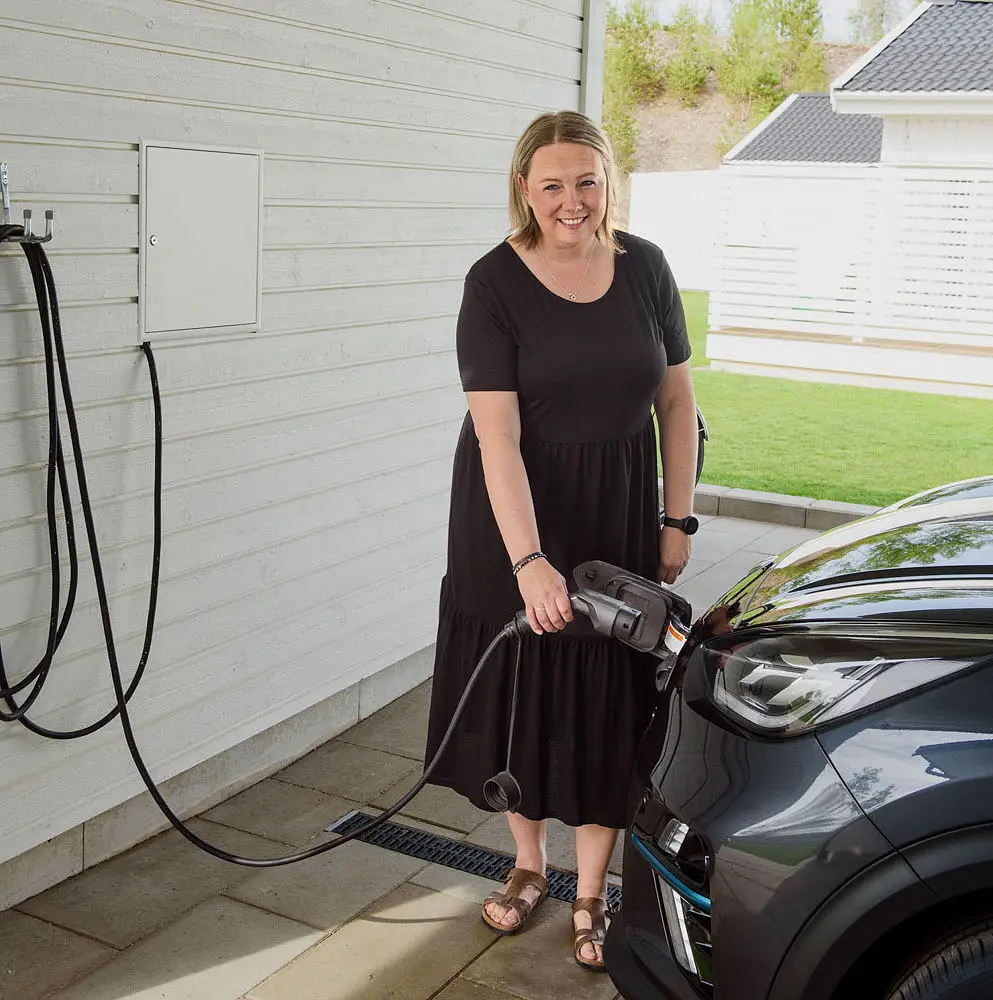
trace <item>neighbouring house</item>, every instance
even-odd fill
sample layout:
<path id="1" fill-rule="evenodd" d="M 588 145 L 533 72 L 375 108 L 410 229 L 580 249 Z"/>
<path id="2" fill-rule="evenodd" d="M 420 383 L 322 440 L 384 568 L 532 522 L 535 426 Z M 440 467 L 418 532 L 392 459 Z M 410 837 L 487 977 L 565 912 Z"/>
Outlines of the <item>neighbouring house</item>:
<path id="1" fill-rule="evenodd" d="M 140 331 L 150 332 L 162 387 L 165 431 L 162 574 L 155 639 L 146 675 L 132 703 L 139 744 L 175 809 L 188 816 L 260 779 L 357 722 L 429 676 L 445 544 L 450 461 L 464 407 L 454 356 L 454 324 L 466 267 L 507 233 L 507 170 L 516 135 L 540 111 L 574 108 L 600 115 L 604 0 L 333 0 L 235 0 L 207 3 L 13 0 L 1 25 L 0 158 L 8 164 L 13 211 L 56 209 L 56 237 L 47 247 L 59 288 L 66 342 L 122 666 L 129 678 L 140 653 L 152 553 L 153 419 Z M 71 744 L 44 740 L 15 724 L 0 725 L 0 909 L 100 861 L 163 828 L 114 725 Z M 42 344 L 29 272 L 19 249 L 0 246 L 0 641 L 10 677 L 22 678 L 45 650 L 50 576 L 44 509 L 47 432 Z M 33 720 L 53 729 L 79 728 L 108 711 L 113 698 L 88 556 L 83 540 L 77 609 Z M 195 208 L 197 222 L 176 236 L 177 222 Z M 191 260 L 215 268 L 205 288 Z"/>
<path id="2" fill-rule="evenodd" d="M 721 169 L 722 216 L 718 236 L 719 270 L 712 297 L 707 352 L 715 367 L 746 372 L 993 397 L 993 58 L 993 1 L 952 0 L 924 5 L 835 82 L 829 95 L 795 95 L 729 153 Z"/>

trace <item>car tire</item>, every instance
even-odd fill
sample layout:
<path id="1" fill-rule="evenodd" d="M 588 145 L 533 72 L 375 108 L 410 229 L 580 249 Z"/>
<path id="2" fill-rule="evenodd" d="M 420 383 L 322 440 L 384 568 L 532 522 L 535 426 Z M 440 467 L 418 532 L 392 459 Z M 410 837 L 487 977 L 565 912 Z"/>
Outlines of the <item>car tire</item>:
<path id="1" fill-rule="evenodd" d="M 989 1000 L 993 995 L 993 919 L 961 930 L 939 942 L 931 951 L 908 967 L 887 996 L 887 1000 Z"/>

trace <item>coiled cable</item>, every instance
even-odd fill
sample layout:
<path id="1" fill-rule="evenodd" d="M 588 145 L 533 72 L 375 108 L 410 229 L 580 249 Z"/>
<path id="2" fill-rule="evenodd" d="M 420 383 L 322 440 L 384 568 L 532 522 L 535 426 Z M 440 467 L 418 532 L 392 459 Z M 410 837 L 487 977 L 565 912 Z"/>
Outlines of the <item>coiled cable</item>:
<path id="1" fill-rule="evenodd" d="M 35 734 L 52 739 L 77 739 L 92 734 L 119 716 L 129 752 L 147 790 L 169 823 L 194 846 L 221 860 L 250 868 L 278 867 L 313 858 L 368 833 L 400 811 L 422 790 L 446 750 L 477 681 L 493 653 L 503 641 L 531 630 L 521 615 L 503 626 L 484 651 L 468 680 L 443 739 L 415 785 L 393 806 L 345 836 L 286 856 L 271 858 L 244 858 L 208 842 L 189 829 L 167 803 L 144 762 L 134 734 L 128 704 L 143 675 L 151 648 L 159 582 L 162 535 L 162 422 L 161 397 L 153 352 L 147 342 L 140 345 L 149 366 L 155 425 L 153 536 L 153 558 L 144 644 L 134 676 L 126 689 L 120 670 L 84 464 L 65 353 L 55 280 L 45 252 L 38 244 L 22 243 L 35 287 L 44 344 L 49 431 L 46 508 L 52 568 L 52 596 L 49 631 L 45 652 L 38 664 L 18 684 L 10 684 L 0 651 L 0 695 L 10 711 L 0 713 L 0 721 L 17 721 Z M 78 562 L 67 473 L 60 436 L 56 382 L 56 366 L 69 432 L 78 488 L 116 704 L 105 716 L 87 727 L 65 732 L 48 729 L 29 720 L 27 713 L 42 691 L 73 611 L 78 581 Z M 61 580 L 55 493 L 56 481 L 60 487 L 70 565 L 70 580 L 65 609 L 59 614 Z M 23 234 L 20 226 L 0 226 L 0 241 Z M 21 704 L 14 697 L 28 687 L 32 689 Z"/>

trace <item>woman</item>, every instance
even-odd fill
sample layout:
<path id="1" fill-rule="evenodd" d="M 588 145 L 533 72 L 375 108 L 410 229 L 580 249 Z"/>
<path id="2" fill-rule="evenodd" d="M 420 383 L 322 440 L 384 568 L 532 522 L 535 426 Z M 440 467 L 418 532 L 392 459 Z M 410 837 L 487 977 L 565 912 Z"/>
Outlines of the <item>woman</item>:
<path id="1" fill-rule="evenodd" d="M 661 251 L 648 242 L 614 230 L 615 170 L 608 140 L 591 120 L 573 111 L 539 116 L 517 143 L 511 170 L 512 236 L 480 259 L 468 272 L 457 329 L 458 359 L 469 408 L 455 455 L 447 574 L 444 578 L 427 751 L 431 760 L 475 662 L 498 630 L 523 604 L 535 636 L 524 640 L 519 703 L 511 766 L 523 790 L 519 812 L 506 814 L 517 846 L 516 862 L 503 888 L 485 901 L 482 918 L 499 933 L 518 932 L 546 893 L 545 821 L 552 816 L 576 828 L 578 883 L 573 911 L 575 960 L 582 966 L 602 971 L 607 866 L 619 831 L 626 823 L 628 781 L 638 742 L 655 704 L 654 660 L 594 634 L 586 621 L 573 619 L 565 575 L 584 560 L 600 559 L 671 584 L 689 561 L 690 537 L 677 527 L 660 528 L 653 405 L 660 421 L 666 514 L 675 519 L 691 514 L 696 456 L 696 411 L 688 361 L 690 351 L 679 293 Z M 504 768 L 516 649 L 505 643 L 484 675 L 432 781 L 454 788 L 483 809 L 485 780 Z"/>

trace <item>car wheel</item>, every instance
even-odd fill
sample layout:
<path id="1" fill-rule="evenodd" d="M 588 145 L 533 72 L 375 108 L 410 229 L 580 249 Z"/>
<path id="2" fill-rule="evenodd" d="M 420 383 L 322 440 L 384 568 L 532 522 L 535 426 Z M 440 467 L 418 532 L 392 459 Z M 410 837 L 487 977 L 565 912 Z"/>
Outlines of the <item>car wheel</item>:
<path id="1" fill-rule="evenodd" d="M 988 921 L 957 932 L 940 943 L 906 970 L 888 996 L 886 1000 L 989 1000 L 993 995 L 993 921 Z"/>

